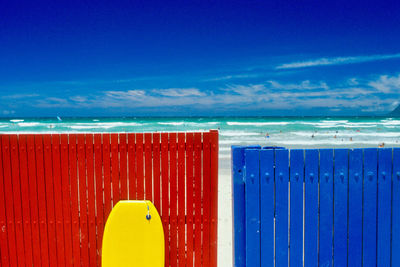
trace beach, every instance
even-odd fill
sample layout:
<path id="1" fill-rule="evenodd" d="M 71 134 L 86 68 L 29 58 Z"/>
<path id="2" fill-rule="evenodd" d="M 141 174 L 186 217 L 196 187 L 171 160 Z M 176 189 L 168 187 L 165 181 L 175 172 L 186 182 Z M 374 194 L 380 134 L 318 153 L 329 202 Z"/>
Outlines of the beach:
<path id="1" fill-rule="evenodd" d="M 218 266 L 232 266 L 232 234 L 231 153 L 231 145 L 249 145 L 272 146 L 291 148 L 345 148 L 368 147 L 400 147 L 400 118 L 384 117 L 253 117 L 242 117 L 238 118 L 226 117 L 188 118 L 176 117 L 174 118 L 26 118 L 14 118 L 0 119 L 0 133 L 54 133 L 77 132 L 189 132 L 207 131 L 213 129 L 219 129 L 219 148 L 218 223 Z"/>

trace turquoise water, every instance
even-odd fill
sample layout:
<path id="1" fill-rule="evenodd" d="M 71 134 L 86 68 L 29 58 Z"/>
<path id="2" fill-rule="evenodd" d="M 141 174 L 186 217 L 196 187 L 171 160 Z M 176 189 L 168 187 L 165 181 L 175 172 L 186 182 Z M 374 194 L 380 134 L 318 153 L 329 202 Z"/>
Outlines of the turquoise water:
<path id="1" fill-rule="evenodd" d="M 174 131 L 207 131 L 211 129 L 220 129 L 220 157 L 229 157 L 230 145 L 243 145 L 256 144 L 268 146 L 284 146 L 289 148 L 332 147 L 377 147 L 383 143 L 387 147 L 395 147 L 400 146 L 400 118 L 384 117 L 261 117 L 244 117 L 236 118 L 232 117 L 188 118 L 181 117 L 177 118 L 61 118 L 61 122 L 56 118 L 0 118 L 0 133 L 11 132 L 16 133 L 51 132 L 157 132 Z"/>

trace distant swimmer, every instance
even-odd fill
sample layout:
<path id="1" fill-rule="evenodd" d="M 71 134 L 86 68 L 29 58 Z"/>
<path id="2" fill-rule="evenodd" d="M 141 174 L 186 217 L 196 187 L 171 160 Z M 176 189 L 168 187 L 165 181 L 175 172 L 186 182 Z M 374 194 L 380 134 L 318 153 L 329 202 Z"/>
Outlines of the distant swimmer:
<path id="1" fill-rule="evenodd" d="M 349 140 L 352 141 L 353 141 L 353 138 L 351 136 Z"/>
<path id="2" fill-rule="evenodd" d="M 312 134 L 311 138 L 314 138 L 314 134 Z"/>
<path id="3" fill-rule="evenodd" d="M 268 131 L 265 136 L 267 138 L 269 138 L 270 137 Z"/>
<path id="4" fill-rule="evenodd" d="M 383 142 L 377 146 L 380 148 L 383 148 L 385 145 L 385 143 Z"/>
<path id="5" fill-rule="evenodd" d="M 335 140 L 337 137 L 335 134 L 334 136 Z"/>

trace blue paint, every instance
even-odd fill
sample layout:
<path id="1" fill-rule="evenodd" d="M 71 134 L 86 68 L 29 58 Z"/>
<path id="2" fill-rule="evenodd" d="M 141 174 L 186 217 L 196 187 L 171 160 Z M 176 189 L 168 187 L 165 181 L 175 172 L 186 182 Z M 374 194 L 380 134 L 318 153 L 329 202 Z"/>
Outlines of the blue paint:
<path id="1" fill-rule="evenodd" d="M 333 149 L 321 149 L 320 152 L 320 205 L 319 209 L 320 213 L 319 226 L 319 236 L 320 240 L 319 245 L 319 265 L 325 267 L 332 266 L 333 230 Z"/>
<path id="2" fill-rule="evenodd" d="M 245 207 L 246 217 L 245 221 L 246 249 L 246 261 L 245 259 L 246 266 L 260 267 L 261 259 L 261 254 L 260 247 L 261 243 L 260 234 L 260 187 L 259 164 L 259 149 L 245 149 L 245 162 L 246 166 L 245 173 Z"/>
<path id="3" fill-rule="evenodd" d="M 400 176 L 400 149 L 338 149 L 304 150 L 270 149 L 247 149 L 243 147 L 232 147 L 233 160 L 234 228 L 234 266 L 285 266 L 302 266 L 304 252 L 304 266 L 400 266 Z M 303 215 L 303 196 L 305 201 Z M 275 234 L 274 231 L 274 213 L 275 215 Z"/>
<path id="4" fill-rule="evenodd" d="M 348 266 L 362 266 L 362 175 L 363 167 L 362 165 L 363 161 L 363 157 L 362 150 L 358 149 L 354 149 L 349 151 L 349 200 L 348 237 Z"/>
<path id="5" fill-rule="evenodd" d="M 333 265 L 338 267 L 347 265 L 347 219 L 348 190 L 348 149 L 334 149 L 334 160 L 335 164 L 334 177 L 334 252 L 333 250 L 334 260 Z"/>
<path id="6" fill-rule="evenodd" d="M 393 151 L 393 173 L 392 177 L 393 181 L 393 186 L 392 193 L 393 191 L 392 202 L 392 247 L 391 251 L 392 257 L 392 266 L 400 266 L 400 252 L 399 254 L 400 248 L 400 148 L 395 148 Z"/>
<path id="7" fill-rule="evenodd" d="M 284 267 L 288 266 L 288 182 L 289 178 L 288 157 L 288 150 L 275 150 L 275 154 L 276 158 L 275 163 L 275 176 L 276 198 L 275 208 L 276 232 L 275 240 L 276 244 L 275 252 L 276 258 L 276 267 Z"/>
<path id="8" fill-rule="evenodd" d="M 275 151 L 271 149 L 267 150 L 264 149 L 260 151 L 260 199 L 261 233 L 261 266 L 274 266 L 274 155 Z"/>
<path id="9" fill-rule="evenodd" d="M 304 239 L 304 266 L 309 267 L 318 267 L 318 182 L 319 160 L 319 154 L 318 150 L 314 149 L 310 149 L 305 151 L 305 228 Z"/>
<path id="10" fill-rule="evenodd" d="M 363 266 L 376 266 L 376 247 L 377 209 L 376 202 L 377 204 L 377 149 L 372 148 L 370 149 L 364 149 L 364 171 L 363 194 Z"/>
<path id="11" fill-rule="evenodd" d="M 290 151 L 290 266 L 301 266 L 303 261 L 302 257 L 303 243 L 303 192 L 304 170 L 304 150 L 296 149 Z"/>
<path id="12" fill-rule="evenodd" d="M 392 149 L 385 149 L 387 148 L 378 150 L 378 213 L 377 254 L 377 266 L 379 267 L 390 266 L 390 245 L 391 223 L 391 205 L 387 205 L 391 202 L 391 189 L 392 153 Z"/>

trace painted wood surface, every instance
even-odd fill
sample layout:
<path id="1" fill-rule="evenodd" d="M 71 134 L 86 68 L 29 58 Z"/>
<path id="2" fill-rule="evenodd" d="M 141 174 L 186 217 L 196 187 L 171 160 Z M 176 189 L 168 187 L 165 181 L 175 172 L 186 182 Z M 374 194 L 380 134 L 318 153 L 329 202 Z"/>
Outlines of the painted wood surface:
<path id="1" fill-rule="evenodd" d="M 165 233 L 165 266 L 191 267 L 195 266 L 216 267 L 217 259 L 217 211 L 218 169 L 218 131 L 212 131 L 201 133 L 156 133 L 34 134 L 6 134 L 0 136 L 0 266 L 101 266 L 101 256 L 102 238 L 105 222 L 114 205 L 121 199 L 142 199 L 151 200 L 160 213 Z"/>
<path id="2" fill-rule="evenodd" d="M 400 228 L 400 149 L 396 148 L 372 149 L 293 149 L 249 147 L 233 146 L 232 151 L 233 219 L 234 230 L 233 243 L 234 267 L 258 266 L 399 266 Z"/>

